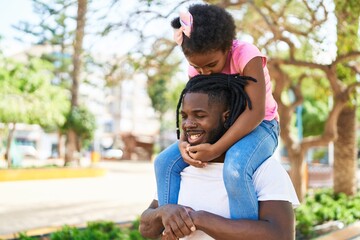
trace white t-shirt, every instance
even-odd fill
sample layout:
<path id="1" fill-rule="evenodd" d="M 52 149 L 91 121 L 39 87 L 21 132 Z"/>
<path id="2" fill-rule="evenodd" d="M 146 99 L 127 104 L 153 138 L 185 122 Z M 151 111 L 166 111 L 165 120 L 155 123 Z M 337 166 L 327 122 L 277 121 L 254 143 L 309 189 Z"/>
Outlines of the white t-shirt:
<path id="1" fill-rule="evenodd" d="M 181 174 L 181 180 L 178 203 L 182 205 L 191 207 L 195 210 L 204 210 L 226 218 L 230 218 L 229 206 L 227 193 L 223 181 L 223 163 L 208 163 L 207 167 L 203 168 L 198 168 L 191 166 L 184 169 Z M 300 205 L 292 183 L 288 174 L 278 161 L 277 161 L 272 157 L 270 157 L 257 169 L 253 176 L 253 182 L 258 199 L 257 201 L 278 200 L 291 202 L 294 208 Z M 202 240 L 213 239 L 208 235 L 201 231 L 197 230 L 189 236 L 182 239 L 193 240 Z"/>

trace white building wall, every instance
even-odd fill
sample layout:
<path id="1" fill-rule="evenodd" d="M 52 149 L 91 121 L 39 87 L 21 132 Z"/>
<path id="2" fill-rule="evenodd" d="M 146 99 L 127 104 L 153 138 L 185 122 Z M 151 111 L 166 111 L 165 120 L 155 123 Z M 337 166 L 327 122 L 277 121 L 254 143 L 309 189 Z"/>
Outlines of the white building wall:
<path id="1" fill-rule="evenodd" d="M 146 84 L 147 79 L 140 75 L 136 75 L 132 80 L 127 80 L 122 83 L 121 98 L 121 119 L 119 125 L 120 132 L 128 132 L 138 136 L 149 136 L 153 137 L 159 133 L 160 124 L 155 112 L 151 105 L 151 101 L 147 93 L 147 82 Z"/>

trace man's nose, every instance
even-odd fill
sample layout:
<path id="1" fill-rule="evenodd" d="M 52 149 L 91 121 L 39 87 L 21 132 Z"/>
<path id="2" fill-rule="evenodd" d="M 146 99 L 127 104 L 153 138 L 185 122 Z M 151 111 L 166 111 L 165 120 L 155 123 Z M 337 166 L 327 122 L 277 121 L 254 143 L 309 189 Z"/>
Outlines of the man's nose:
<path id="1" fill-rule="evenodd" d="M 184 125 L 186 128 L 193 127 L 197 126 L 196 125 L 196 122 L 189 119 L 187 119 L 186 121 L 185 119 Z"/>

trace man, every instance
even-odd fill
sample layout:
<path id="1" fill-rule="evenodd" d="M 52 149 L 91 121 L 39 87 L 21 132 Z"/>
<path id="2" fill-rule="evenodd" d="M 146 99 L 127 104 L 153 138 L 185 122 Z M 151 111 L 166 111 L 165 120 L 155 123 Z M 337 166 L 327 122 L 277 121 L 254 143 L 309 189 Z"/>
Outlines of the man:
<path id="1" fill-rule="evenodd" d="M 162 239 L 176 239 L 186 237 L 186 239 L 232 239 L 295 239 L 293 206 L 298 205 L 298 200 L 288 175 L 278 162 L 271 158 L 261 165 L 254 174 L 253 181 L 258 196 L 259 206 L 259 221 L 241 219 L 237 220 L 230 219 L 228 200 L 222 176 L 222 171 L 224 156 L 218 158 L 210 163 L 204 168 L 197 168 L 190 166 L 182 171 L 178 205 L 170 204 L 159 207 L 157 200 L 153 200 L 148 209 L 143 212 L 140 223 L 140 231 L 143 236 L 151 238 L 157 238 L 162 234 Z M 211 76 L 199 76 L 191 79 L 186 86 L 181 95 L 178 106 L 177 115 L 181 104 L 182 131 L 190 145 L 196 145 L 202 143 L 212 143 L 218 140 L 250 102 L 244 90 L 246 79 L 237 75 L 221 75 L 226 80 L 222 81 Z"/>

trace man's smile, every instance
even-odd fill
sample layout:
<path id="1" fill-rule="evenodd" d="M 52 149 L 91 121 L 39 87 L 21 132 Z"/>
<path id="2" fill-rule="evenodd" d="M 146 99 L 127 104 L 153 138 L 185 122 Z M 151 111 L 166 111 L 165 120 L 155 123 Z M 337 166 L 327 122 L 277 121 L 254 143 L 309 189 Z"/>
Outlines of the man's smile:
<path id="1" fill-rule="evenodd" d="M 191 145 L 195 145 L 199 144 L 203 142 L 202 136 L 204 136 L 204 131 L 200 131 L 198 130 L 196 131 L 192 130 L 188 130 L 190 131 L 186 131 L 187 140 Z"/>

